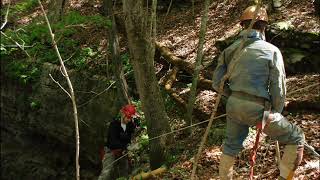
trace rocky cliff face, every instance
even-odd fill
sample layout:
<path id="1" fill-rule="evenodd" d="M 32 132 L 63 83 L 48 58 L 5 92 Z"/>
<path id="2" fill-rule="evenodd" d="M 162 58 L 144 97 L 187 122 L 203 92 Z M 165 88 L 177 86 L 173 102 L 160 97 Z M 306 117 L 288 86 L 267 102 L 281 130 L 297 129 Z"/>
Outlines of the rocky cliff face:
<path id="1" fill-rule="evenodd" d="M 5 72 L 1 71 L 1 162 L 1 177 L 5 179 L 73 179 L 75 172 L 75 139 L 73 114 L 71 101 L 67 95 L 49 78 L 49 73 L 67 89 L 64 77 L 60 73 L 59 67 L 46 63 L 43 66 L 39 82 L 35 85 L 31 86 L 23 85 L 7 79 Z M 92 179 L 99 174 L 100 166 L 99 149 L 103 144 L 103 139 L 106 129 L 106 125 L 117 112 L 117 95 L 115 89 L 111 88 L 107 89 L 110 84 L 105 77 L 97 76 L 84 72 L 70 71 L 69 75 L 73 84 L 77 99 L 79 119 L 80 121 L 80 165 L 82 179 Z"/>

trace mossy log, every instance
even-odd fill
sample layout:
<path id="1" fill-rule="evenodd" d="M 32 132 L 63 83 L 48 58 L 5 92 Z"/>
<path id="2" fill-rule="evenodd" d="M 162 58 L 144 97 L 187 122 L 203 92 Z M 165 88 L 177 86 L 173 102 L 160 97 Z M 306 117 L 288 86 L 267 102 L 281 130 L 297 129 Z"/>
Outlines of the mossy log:
<path id="1" fill-rule="evenodd" d="M 131 178 L 131 180 L 145 180 L 156 176 L 160 174 L 165 172 L 167 169 L 165 167 L 161 167 L 159 168 L 149 172 L 142 172 L 139 174 Z"/>

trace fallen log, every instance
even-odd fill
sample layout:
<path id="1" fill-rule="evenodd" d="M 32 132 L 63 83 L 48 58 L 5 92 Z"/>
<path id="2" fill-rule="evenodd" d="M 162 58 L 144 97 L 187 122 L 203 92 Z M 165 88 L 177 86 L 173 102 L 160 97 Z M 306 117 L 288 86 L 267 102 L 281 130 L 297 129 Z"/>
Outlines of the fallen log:
<path id="1" fill-rule="evenodd" d="M 155 47 L 165 59 L 175 66 L 179 67 L 179 68 L 183 69 L 187 72 L 191 74 L 193 74 L 193 73 L 195 66 L 174 55 L 169 49 L 160 43 L 159 42 L 155 42 Z"/>
<path id="2" fill-rule="evenodd" d="M 152 171 L 145 173 L 146 172 L 141 172 L 141 173 L 131 178 L 131 180 L 143 180 L 151 178 L 156 176 L 166 171 L 166 168 L 165 167 L 161 167 L 161 168 L 156 169 Z"/>
<path id="3" fill-rule="evenodd" d="M 166 47 L 160 43 L 156 41 L 155 46 L 156 50 L 170 63 L 172 64 L 179 69 L 183 69 L 184 70 L 188 73 L 192 75 L 193 75 L 195 67 L 194 64 L 192 64 L 176 56 Z M 208 79 L 204 78 L 200 73 L 199 78 L 198 87 L 200 87 L 204 89 L 212 89 L 212 81 Z"/>
<path id="4" fill-rule="evenodd" d="M 173 84 L 176 80 L 177 73 L 179 72 L 179 68 L 175 66 L 174 66 L 170 73 L 169 74 L 168 78 L 165 84 L 165 89 L 167 90 L 171 89 L 171 88 Z"/>

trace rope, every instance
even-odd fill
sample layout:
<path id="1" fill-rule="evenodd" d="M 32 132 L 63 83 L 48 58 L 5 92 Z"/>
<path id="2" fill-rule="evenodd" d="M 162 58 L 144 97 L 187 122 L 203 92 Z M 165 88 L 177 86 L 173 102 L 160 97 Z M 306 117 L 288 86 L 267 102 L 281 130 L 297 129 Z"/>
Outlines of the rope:
<path id="1" fill-rule="evenodd" d="M 250 157 L 250 174 L 249 179 L 252 180 L 253 180 L 254 170 L 254 166 L 256 158 L 258 146 L 259 144 L 260 137 L 262 130 L 261 128 L 258 128 L 258 133 L 257 131 L 254 147 L 253 146 L 252 151 Z"/>
<path id="2" fill-rule="evenodd" d="M 159 138 L 163 136 L 164 136 L 175 133 L 176 132 L 178 132 L 192 127 L 195 126 L 202 124 L 206 122 L 210 121 L 210 119 L 203 121 L 189 126 L 179 129 L 166 133 L 163 134 L 149 139 L 149 141 Z M 219 118 L 227 116 L 228 115 L 225 114 L 218 116 L 213 119 L 219 119 Z"/>
<path id="3" fill-rule="evenodd" d="M 167 133 L 161 134 L 161 135 L 150 138 L 149 137 L 149 141 L 157 139 L 164 136 L 178 132 L 192 127 L 205 123 L 211 120 L 209 119 L 204 121 L 203 121 L 189 126 L 175 130 Z M 106 167 L 103 168 L 108 168 L 112 166 L 115 163 L 129 154 L 130 153 L 126 153 L 124 154 L 120 157 L 115 160 Z M 222 115 L 216 117 L 213 119 L 217 119 L 227 116 L 226 114 L 222 114 Z"/>
<path id="4" fill-rule="evenodd" d="M 178 132 L 198 125 L 203 124 L 211 120 L 209 119 L 192 125 L 175 130 L 167 133 L 161 134 L 161 135 L 150 138 L 149 137 L 149 141 L 157 139 L 164 136 Z M 260 139 L 261 130 L 260 128 L 256 136 L 255 146 L 254 144 L 254 147 L 256 147 L 255 151 L 253 147 L 251 161 L 254 163 L 251 165 L 250 170 L 250 177 L 253 176 L 253 166 L 255 162 L 255 159 L 257 151 L 259 139 Z M 319 85 L 319 83 L 312 85 L 293 91 L 289 93 L 290 95 L 296 92 L 303 90 Z M 128 153 L 125 153 L 125 154 L 118 158 L 107 166 L 106 168 L 108 168 L 121 159 L 128 155 Z M 304 145 L 311 151 L 318 157 L 319 157 L 319 154 L 315 152 L 313 147 L 307 144 Z M 227 116 L 226 114 L 223 114 L 221 115 L 213 118 L 216 119 L 218 119 Z M 257 137 L 258 136 L 259 134 L 259 137 Z"/>
<path id="5" fill-rule="evenodd" d="M 259 128 L 257 125 L 258 132 L 257 132 L 254 146 L 252 149 L 250 156 L 250 168 L 249 179 L 252 180 L 253 180 L 254 170 L 254 166 L 256 158 L 258 148 L 259 144 L 260 136 L 263 130 L 263 127 Z M 318 86 L 320 83 L 315 83 L 315 84 L 307 86 L 303 88 L 292 91 L 289 93 L 287 94 L 290 95 L 300 91 L 311 88 L 312 87 Z M 278 141 L 276 141 L 276 150 L 278 165 L 280 162 L 280 154 Z M 287 179 L 287 180 L 291 180 L 293 176 L 293 171 L 291 171 Z M 306 142 L 305 145 L 306 146 L 309 148 L 309 146 Z M 313 150 L 310 147 L 311 151 Z"/>

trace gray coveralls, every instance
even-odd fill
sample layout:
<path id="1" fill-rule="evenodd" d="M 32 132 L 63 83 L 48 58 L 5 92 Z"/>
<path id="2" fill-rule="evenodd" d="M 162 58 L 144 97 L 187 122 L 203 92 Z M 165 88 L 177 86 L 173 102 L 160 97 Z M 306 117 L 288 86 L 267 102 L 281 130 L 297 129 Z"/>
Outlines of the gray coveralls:
<path id="1" fill-rule="evenodd" d="M 269 125 L 265 128 L 264 132 L 270 137 L 284 144 L 300 145 L 304 145 L 304 134 L 300 128 L 289 122 L 280 114 L 284 108 L 286 90 L 285 83 L 286 79 L 284 65 L 281 53 L 279 49 L 270 43 L 266 42 L 263 34 L 255 30 L 250 30 L 248 37 L 252 42 L 246 46 L 238 62 L 230 76 L 228 83 L 225 86 L 223 94 L 228 97 L 226 106 L 227 118 L 227 127 L 226 140 L 223 146 L 223 153 L 230 156 L 236 156 L 243 148 L 243 142 L 248 135 L 249 127 L 253 126 L 262 121 L 264 109 L 264 102 L 269 101 L 271 105 L 271 112 L 273 117 Z M 228 65 L 230 63 L 232 56 L 239 45 L 241 40 L 240 39 L 224 50 L 219 58 L 217 67 L 213 75 L 213 88 L 218 91 L 218 87 L 221 81 L 222 77 L 226 74 Z"/>
<path id="2" fill-rule="evenodd" d="M 103 168 L 98 180 L 112 180 L 116 179 L 120 177 L 127 177 L 129 168 L 128 160 L 127 156 L 117 160 L 118 157 L 117 158 L 113 156 L 110 150 L 106 147 L 105 148 L 105 154 L 102 162 Z M 116 159 L 117 161 L 118 162 L 114 162 Z"/>

